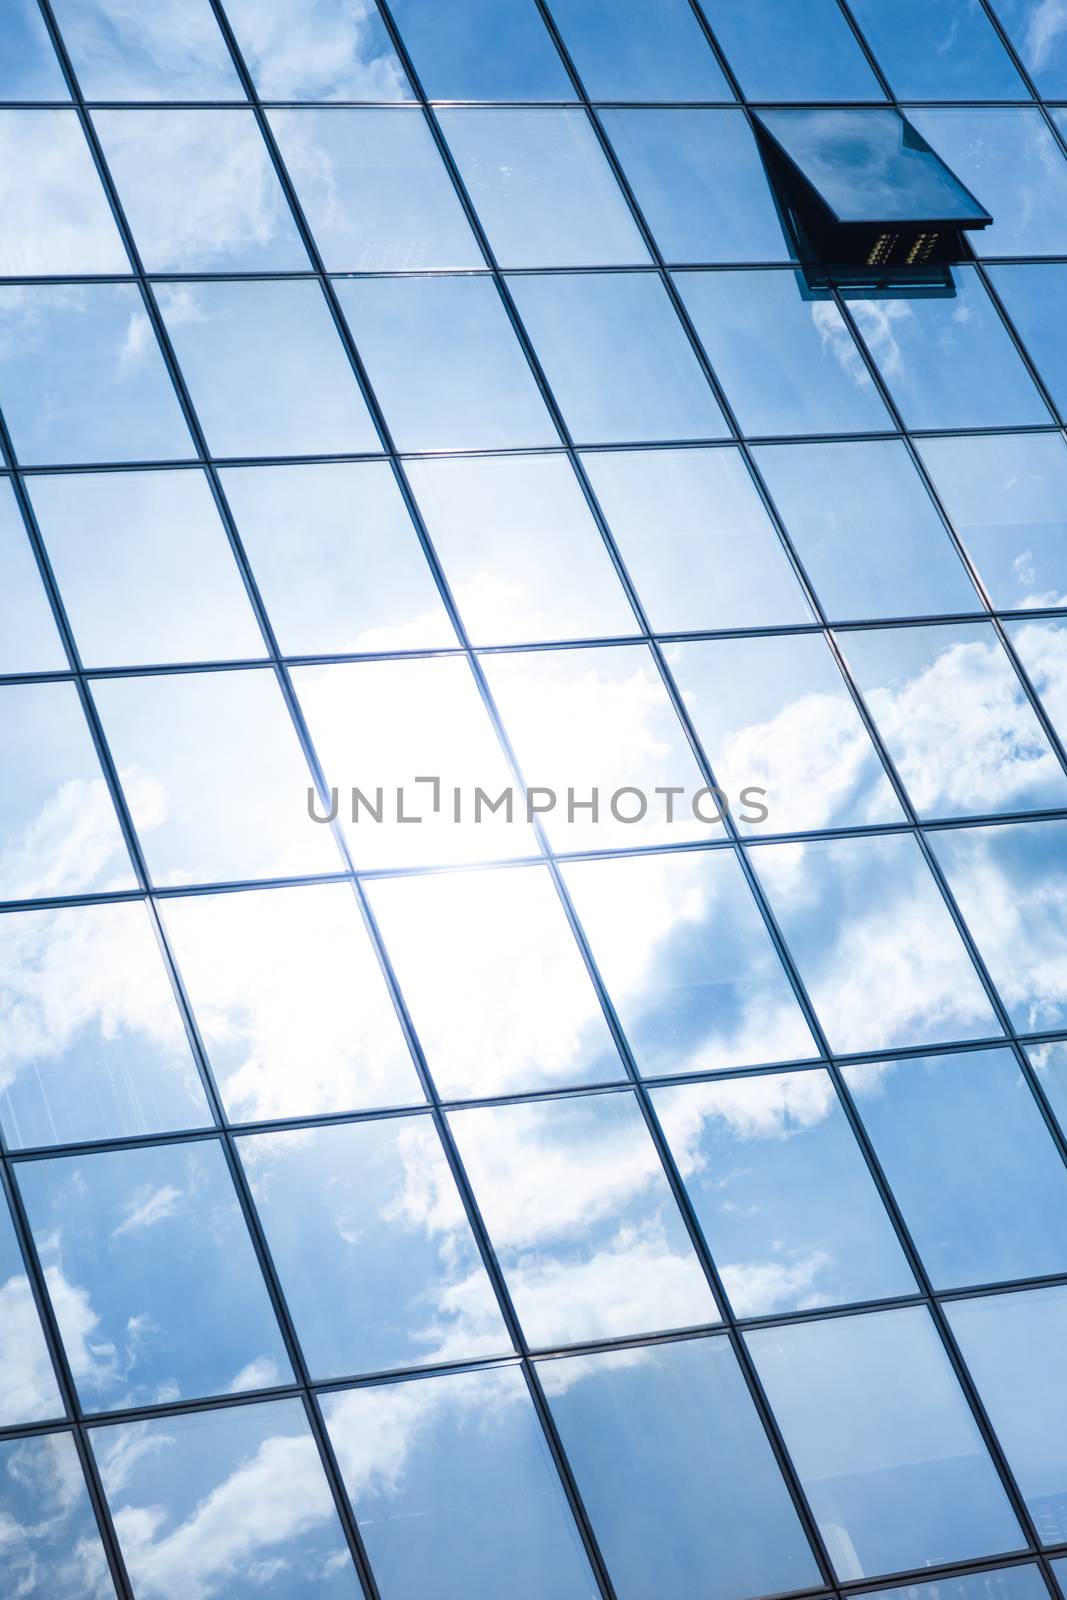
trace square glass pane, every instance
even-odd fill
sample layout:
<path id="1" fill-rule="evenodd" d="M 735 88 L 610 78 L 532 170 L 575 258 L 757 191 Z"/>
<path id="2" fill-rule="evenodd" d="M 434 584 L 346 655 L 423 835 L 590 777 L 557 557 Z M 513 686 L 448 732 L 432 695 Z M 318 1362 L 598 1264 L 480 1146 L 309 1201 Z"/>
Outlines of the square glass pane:
<path id="1" fill-rule="evenodd" d="M 323 1379 L 510 1353 L 510 1342 L 459 1195 L 431 1120 L 425 1116 L 367 1121 L 241 1138 L 239 1147 L 267 1239 L 312 1377 Z"/>
<path id="2" fill-rule="evenodd" d="M 0 1513 L 4 1529 L 4 1580 L 11 1596 L 47 1594 L 50 1600 L 114 1600 L 116 1595 L 73 1437 L 68 1432 L 0 1441 Z"/>
<path id="3" fill-rule="evenodd" d="M 139 290 L 132 284 L 75 284 L 60 286 L 0 286 L 0 402 L 15 451 L 22 464 L 162 461 L 193 457 L 194 448 Z"/>
<path id="4" fill-rule="evenodd" d="M 18 1165 L 18 1181 L 44 1271 L 52 1305 L 83 1407 L 93 1412 L 261 1388 L 293 1381 L 290 1367 L 220 1144 L 208 1140 L 26 1162 Z"/>
<path id="5" fill-rule="evenodd" d="M 18 784 L 6 783 L 0 803 L 0 901 L 131 888 L 135 882 L 127 850 L 76 689 L 69 683 L 40 683 L 0 687 L 0 771 L 18 775 Z M 143 788 L 135 777 L 134 792 Z"/>
<path id="6" fill-rule="evenodd" d="M 459 448 L 499 448 L 558 444 L 558 436 L 493 281 L 485 277 L 465 277 L 357 279 L 337 283 L 340 302 L 399 450 L 437 450 Z"/>
<path id="7" fill-rule="evenodd" d="M 706 263 L 790 260 L 791 254 L 751 129 L 743 111 L 679 109 L 662 110 L 604 110 L 600 117 L 663 257 L 670 263 Z"/>
<path id="8" fill-rule="evenodd" d="M 982 610 L 981 603 L 937 511 L 903 445 L 895 440 L 756 447 L 754 457 L 807 575 L 829 620 L 914 616 Z"/>
<path id="9" fill-rule="evenodd" d="M 679 843 L 692 838 L 721 837 L 720 802 L 704 793 L 704 780 L 650 652 L 640 645 L 504 654 L 483 658 L 482 664 L 529 789 L 548 789 L 536 798 L 549 839 L 556 849 L 610 848 L 653 843 Z"/>
<path id="10" fill-rule="evenodd" d="M 467 1600 L 473 1595 L 507 1594 L 513 1600 L 591 1600 L 599 1594 L 521 1372 L 515 1365 L 369 1387 L 323 1397 L 324 1415 L 383 1600 L 403 1600 L 415 1594 L 430 1600 Z"/>
<path id="11" fill-rule="evenodd" d="M 566 864 L 563 873 L 596 962 L 641 1072 L 654 1077 L 813 1056 L 817 1050 L 733 852 L 717 851 L 653 853 Z"/>
<path id="12" fill-rule="evenodd" d="M 936 1290 L 1064 1272 L 1067 1267 L 1067 1170 L 1014 1056 L 1005 1049 L 856 1065 L 843 1070 L 877 1155 Z"/>
<path id="13" fill-rule="evenodd" d="M 850 631 L 840 638 L 844 652 L 891 758 L 919 815 L 926 817 L 944 817 L 1053 808 L 1067 806 L 1067 778 L 990 623 Z"/>
<path id="14" fill-rule="evenodd" d="M 43 583 L 10 480 L 0 478 L 0 672 L 10 673 L 66 670 L 68 664 Z"/>
<path id="15" fill-rule="evenodd" d="M 1057 433 L 1014 434 L 922 440 L 919 449 L 937 491 L 995 606 L 1008 609 L 1067 605 L 1067 449 Z"/>
<path id="16" fill-rule="evenodd" d="M 852 0 L 851 10 L 898 98 L 907 100 L 1027 99 L 1027 91 L 979 0 Z"/>
<path id="17" fill-rule="evenodd" d="M 805 300 L 794 272 L 769 271 L 678 273 L 675 279 L 698 334 L 744 432 L 751 434 L 800 434 L 884 431 L 891 425 L 888 413 L 837 306 L 828 300 Z"/>
<path id="18" fill-rule="evenodd" d="M 799 11 L 793 0 L 700 0 L 700 5 L 743 90 L 750 99 L 767 101 L 880 100 L 884 98 L 875 76 L 835 0 L 812 0 Z"/>
<path id="19" fill-rule="evenodd" d="M 774 528 L 739 452 L 731 449 L 680 449 L 671 451 L 589 452 L 582 462 L 654 632 L 736 628 L 809 622 L 812 615 Z"/>
<path id="20" fill-rule="evenodd" d="M 384 979 L 349 885 L 325 884 L 239 894 L 215 894 L 165 899 L 162 909 L 170 939 L 227 1115 L 239 1122 L 344 1112 L 373 1107 L 421 1103 L 424 1097 Z"/>
<path id="21" fill-rule="evenodd" d="M 541 1379 L 619 1600 L 689 1600 L 713 1587 L 716 1596 L 731 1600 L 817 1585 L 817 1568 L 733 1352 L 725 1338 L 718 1337 L 596 1353 L 540 1364 Z"/>
<path id="22" fill-rule="evenodd" d="M 328 830 L 310 821 L 307 798 L 312 779 L 274 674 L 268 670 L 143 676 L 95 681 L 93 692 L 152 878 L 158 885 L 338 871 L 342 862 Z"/>
<path id="23" fill-rule="evenodd" d="M 64 1410 L 34 1298 L 5 1199 L 0 1206 L 0 1426 L 7 1427 L 62 1417 Z M 0 1513 L 5 1529 L 5 1560 L 10 1559 L 9 1530 L 3 1469 L 0 1465 Z"/>
<path id="24" fill-rule="evenodd" d="M 297 280 L 165 284 L 156 290 L 157 299 L 213 455 L 306 455 L 379 451 L 380 442 L 340 336 L 318 283 Z"/>
<path id="25" fill-rule="evenodd" d="M 0 65 L 0 100 L 8 101 L 69 100 L 70 96 L 47 30 L 36 0 L 8 0 L 4 17 L 4 55 Z"/>
<path id="26" fill-rule="evenodd" d="M 779 833 L 902 820 L 902 812 L 876 750 L 824 637 L 816 634 L 692 642 L 669 646 L 666 656 L 718 784 L 730 799 L 735 820 L 742 833 L 759 831 Z"/>
<path id="27" fill-rule="evenodd" d="M 130 273 L 130 264 L 76 113 L 71 110 L 0 110 L 0 276 Z"/>
<path id="28" fill-rule="evenodd" d="M 37 475 L 28 480 L 34 510 L 83 664 L 91 668 L 263 657 L 266 649 L 207 482 L 201 472 L 167 471 Z"/>
<path id="29" fill-rule="evenodd" d="M 1023 1032 L 1051 1030 L 1067 1026 L 1067 825 L 1059 820 L 936 832 L 930 836 L 934 850 L 1015 1027 Z"/>
<path id="30" fill-rule="evenodd" d="M 908 836 L 876 836 L 761 847 L 751 857 L 833 1050 L 848 1052 L 993 1037 L 1001 1033 L 984 991 L 916 841 Z"/>
<path id="31" fill-rule="evenodd" d="M 730 101 L 734 97 L 687 0 L 577 0 L 551 0 L 551 10 L 566 48 L 590 98 L 595 101 Z"/>
<path id="32" fill-rule="evenodd" d="M 1059 312 L 1067 287 L 1067 265 L 1031 263 L 1024 266 L 1005 266 L 991 269 L 990 275 L 995 289 L 1002 299 L 1008 314 L 1041 378 L 1062 416 L 1067 412 L 1067 335 L 1060 323 Z"/>
<path id="33" fill-rule="evenodd" d="M 718 1311 L 636 1101 L 627 1092 L 455 1111 L 449 1119 L 479 1207 L 530 1345 L 548 1347 L 717 1322 Z"/>
<path id="34" fill-rule="evenodd" d="M 96 111 L 93 119 L 140 257 L 146 272 L 247 271 L 307 271 L 310 265 L 276 172 L 251 110 L 182 110 Z"/>
<path id="35" fill-rule="evenodd" d="M 1067 252 L 1067 163 L 1037 108 L 916 109 L 908 114 L 916 127 L 994 218 L 994 223 L 975 238 L 974 247 L 978 256 L 1055 255 Z"/>
<path id="36" fill-rule="evenodd" d="M 353 101 L 391 101 L 412 99 L 411 89 L 373 0 L 227 0 L 226 12 L 259 96 L 266 100 Z"/>
<path id="37" fill-rule="evenodd" d="M 511 278 L 510 289 L 572 437 L 580 443 L 723 438 L 729 433 L 725 419 L 660 279 L 653 275 L 633 274 L 560 274 Z"/>
<path id="38" fill-rule="evenodd" d="M 1067 619 L 1050 619 L 1026 621 L 1007 625 L 1008 636 L 1062 743 L 1067 734 Z"/>
<path id="39" fill-rule="evenodd" d="M 1018 1549 L 1025 1541 L 928 1311 L 918 1306 L 752 1332 L 746 1339 L 834 1566 L 842 1581 Z"/>
<path id="40" fill-rule="evenodd" d="M 535 642 L 638 634 L 639 627 L 569 460 L 558 455 L 444 459 L 408 462 L 405 470 L 467 631 L 475 645 Z"/>
<path id="41" fill-rule="evenodd" d="M 369 652 L 455 646 L 457 641 L 390 465 L 385 462 L 348 462 L 222 469 L 221 484 L 282 653 L 295 655 Z"/>
<path id="42" fill-rule="evenodd" d="M 484 267 L 484 260 L 421 110 L 333 109 L 274 111 L 268 116 L 298 198 L 326 266 L 331 271 L 395 271 Z"/>
<path id="43" fill-rule="evenodd" d="M 445 110 L 438 118 L 497 261 L 503 268 L 647 264 L 650 255 L 584 110 Z"/>
<path id="44" fill-rule="evenodd" d="M 872 1178 L 827 1074 L 820 1070 L 730 1079 L 654 1090 L 653 1102 L 736 1316 L 749 1317 L 916 1293 L 916 1285 Z"/>
<path id="45" fill-rule="evenodd" d="M 301 1401 L 289 1399 L 116 1425 L 92 1431 L 91 1440 L 123 1554 L 138 1600 L 170 1594 L 205 1600 L 225 1594 L 228 1600 L 359 1600 L 362 1591 L 339 1524 L 335 1506 Z"/>
<path id="46" fill-rule="evenodd" d="M 623 1079 L 625 1074 L 599 1002 L 550 876 L 541 868 L 409 876 L 368 884 L 372 907 L 436 1087 L 445 1099 L 488 1096 L 553 1087 Z"/>
<path id="47" fill-rule="evenodd" d="M 437 0 L 393 0 L 391 11 L 427 95 L 432 99 L 525 101 L 575 99 L 572 85 L 533 0 L 526 0 L 452 0 L 446 11 Z"/>
<path id="48" fill-rule="evenodd" d="M 118 903 L 21 912 L 0 918 L 0 1119 L 9 1148 L 121 1137 L 208 1126 L 212 1120 L 149 917 L 141 903 Z"/>
<path id="49" fill-rule="evenodd" d="M 993 9 L 1004 26 L 1025 67 L 1033 78 L 1041 95 L 1052 98 L 1067 96 L 1067 37 L 1059 11 L 1049 7 L 1046 0 L 993 0 Z"/>
<path id="50" fill-rule="evenodd" d="M 126 0 L 57 0 L 53 7 L 84 96 L 90 100 L 243 100 L 245 96 L 208 0 L 154 0 L 150 8 L 132 8 Z"/>

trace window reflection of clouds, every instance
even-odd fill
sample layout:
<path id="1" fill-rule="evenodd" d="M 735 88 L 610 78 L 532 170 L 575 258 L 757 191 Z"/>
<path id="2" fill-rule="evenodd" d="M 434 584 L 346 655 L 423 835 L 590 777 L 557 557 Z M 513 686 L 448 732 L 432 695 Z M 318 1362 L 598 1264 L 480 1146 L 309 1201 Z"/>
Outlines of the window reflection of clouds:
<path id="1" fill-rule="evenodd" d="M 73 1439 L 67 1432 L 0 1442 L 0 1541 L 4 1562 L 4 1578 L 14 1596 L 46 1593 L 50 1600 L 115 1600 L 115 1593 Z"/>

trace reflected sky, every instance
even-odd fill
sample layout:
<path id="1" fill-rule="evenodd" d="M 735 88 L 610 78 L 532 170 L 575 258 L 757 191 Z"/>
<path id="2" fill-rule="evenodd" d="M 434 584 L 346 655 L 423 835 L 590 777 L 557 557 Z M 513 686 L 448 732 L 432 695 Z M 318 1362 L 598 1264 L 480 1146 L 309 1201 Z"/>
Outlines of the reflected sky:
<path id="1" fill-rule="evenodd" d="M 1060 96 L 1067 92 L 1067 19 L 1054 0 L 993 0 L 993 7 L 1042 95 Z"/>
<path id="2" fill-rule="evenodd" d="M 32 1292 L 5 1199 L 0 1208 L 0 1426 L 5 1427 L 61 1417 L 64 1410 Z M 0 1527 L 5 1527 L 5 1512 L 10 1514 L 3 1483 L 3 1469 L 0 1465 Z M 6 1539 L 0 1534 L 0 1547 L 9 1555 Z"/>
<path id="3" fill-rule="evenodd" d="M 228 0 L 226 12 L 260 97 L 267 100 L 410 100 L 411 90 L 373 0 Z"/>
<path id="4" fill-rule="evenodd" d="M 884 96 L 835 0 L 811 0 L 799 10 L 793 0 L 700 0 L 700 5 L 741 84 L 744 93 L 754 100 L 793 101 L 820 100 L 882 100 Z"/>
<path id="5" fill-rule="evenodd" d="M 1067 736 L 1067 619 L 1025 621 L 1007 625 L 1007 633 L 1033 686 L 1038 693 L 1055 730 L 1062 740 Z"/>
<path id="6" fill-rule="evenodd" d="M 1002 298 L 1009 316 L 1023 340 L 1041 378 L 1062 416 L 1067 410 L 1067 339 L 1056 312 L 1067 288 L 1067 268 L 1063 264 L 1029 263 L 1024 266 L 1006 266 L 992 269 L 990 274 L 995 288 Z"/>
<path id="7" fill-rule="evenodd" d="M 1056 255 L 1067 251 L 1067 163 L 1037 108 L 952 109 L 916 109 L 908 114 L 920 132 L 993 216 L 994 223 L 972 238 L 978 257 L 1014 255 Z M 1055 8 L 1045 0 L 1043 8 L 1051 14 Z"/>
<path id="8" fill-rule="evenodd" d="M 437 0 L 392 0 L 391 10 L 427 95 L 432 99 L 521 101 L 573 99 L 574 90 L 533 0 L 512 0 L 502 7 L 499 0 L 452 0 L 446 12 Z"/>
<path id="9" fill-rule="evenodd" d="M 56 0 L 53 8 L 82 90 L 88 100 L 244 100 L 240 84 L 208 0 L 154 0 L 149 12 L 132 8 L 127 0 Z"/>
<path id="10" fill-rule="evenodd" d="M 45 1592 L 51 1600 L 115 1600 L 115 1593 L 73 1438 L 67 1432 L 0 1442 L 0 1514 L 5 1586 L 14 1598 Z"/>
<path id="11" fill-rule="evenodd" d="M 36 562 L 10 481 L 0 479 L 0 671 L 7 673 L 64 670 L 67 663 Z"/>
<path id="12" fill-rule="evenodd" d="M 577 0 L 551 0 L 551 12 L 590 99 L 652 101 L 668 100 L 732 100 L 730 89 L 687 0 Z"/>
<path id="13" fill-rule="evenodd" d="M 0 110 L 0 276 L 61 275 L 65 273 L 130 273 L 130 265 L 76 114 L 72 111 Z"/>
<path id="14" fill-rule="evenodd" d="M 997 1569 L 991 1569 L 939 1579 L 935 1582 L 908 1585 L 897 1588 L 883 1588 L 876 1592 L 886 1600 L 1047 1600 L 1048 1591 L 1035 1564 L 1021 1564 Z"/>
<path id="15" fill-rule="evenodd" d="M 1026 90 L 979 0 L 851 0 L 850 9 L 888 77 L 893 92 L 902 99 L 1026 99 Z"/>
<path id="16" fill-rule="evenodd" d="M 1037 1075 L 1054 1114 L 1062 1130 L 1067 1134 L 1067 1042 L 1057 1041 L 1052 1043 L 1028 1047 L 1026 1053 Z"/>
<path id="17" fill-rule="evenodd" d="M 5 50 L 0 66 L 0 100 L 68 100 L 69 94 L 36 0 L 8 0 L 4 16 Z"/>

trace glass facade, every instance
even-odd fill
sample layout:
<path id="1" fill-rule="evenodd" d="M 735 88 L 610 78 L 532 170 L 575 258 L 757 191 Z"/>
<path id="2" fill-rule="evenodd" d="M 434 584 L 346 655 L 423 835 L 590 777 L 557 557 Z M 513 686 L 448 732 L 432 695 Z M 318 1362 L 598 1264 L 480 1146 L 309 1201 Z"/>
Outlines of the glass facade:
<path id="1" fill-rule="evenodd" d="M 749 1600 L 876 1593 L 905 1600 L 1051 1600 L 1067 1596 L 1067 670 L 1067 13 L 1047 0 L 2 0 L 0 4 L 0 1433 L 0 1600 Z M 769 128 L 852 217 L 991 216 L 937 292 L 809 282 L 763 161 Z"/>

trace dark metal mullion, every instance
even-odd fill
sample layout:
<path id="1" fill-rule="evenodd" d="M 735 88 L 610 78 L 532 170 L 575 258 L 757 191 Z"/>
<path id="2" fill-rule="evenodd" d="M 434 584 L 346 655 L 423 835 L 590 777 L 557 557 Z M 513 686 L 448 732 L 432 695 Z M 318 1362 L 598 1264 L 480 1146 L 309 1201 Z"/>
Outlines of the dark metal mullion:
<path id="1" fill-rule="evenodd" d="M 992 4 L 987 0 L 979 0 L 980 5 L 998 37 L 1001 44 L 1023 82 L 1041 114 L 1043 120 L 1063 155 L 1067 156 L 1067 139 L 1049 112 L 1045 97 L 1041 93 Z M 1056 104 L 1054 96 L 1051 103 Z"/>

